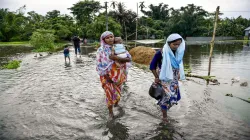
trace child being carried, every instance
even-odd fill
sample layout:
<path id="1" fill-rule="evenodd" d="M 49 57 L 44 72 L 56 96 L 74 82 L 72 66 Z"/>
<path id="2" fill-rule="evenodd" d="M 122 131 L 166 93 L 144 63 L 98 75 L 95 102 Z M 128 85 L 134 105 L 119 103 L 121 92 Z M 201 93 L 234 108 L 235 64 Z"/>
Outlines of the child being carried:
<path id="1" fill-rule="evenodd" d="M 122 45 L 122 41 L 121 37 L 115 37 L 114 41 L 114 45 L 112 49 L 112 54 L 114 54 L 121 58 L 128 58 L 127 50 L 126 49 L 124 45 L 123 43 Z M 120 63 L 119 61 L 115 61 L 115 62 L 117 66 L 117 67 L 121 67 L 126 66 L 126 63 Z"/>

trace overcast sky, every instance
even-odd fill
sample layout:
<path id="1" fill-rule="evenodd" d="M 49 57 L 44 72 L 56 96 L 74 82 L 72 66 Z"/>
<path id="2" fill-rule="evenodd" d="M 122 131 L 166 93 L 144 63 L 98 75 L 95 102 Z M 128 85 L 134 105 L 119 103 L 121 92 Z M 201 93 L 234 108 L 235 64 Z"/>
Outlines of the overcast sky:
<path id="1" fill-rule="evenodd" d="M 205 10 L 210 12 L 215 11 L 216 7 L 220 5 L 220 11 L 221 11 L 225 14 L 221 17 L 237 17 L 241 15 L 242 17 L 246 18 L 250 18 L 250 0 L 144 0 L 146 2 L 144 4 L 147 8 L 149 4 L 153 4 L 155 5 L 162 2 L 169 5 L 169 7 L 178 8 L 182 6 L 186 6 L 188 4 L 192 4 L 192 3 L 198 6 L 202 6 Z M 71 6 L 79 1 L 80 0 L 0 0 L 0 8 L 7 8 L 11 11 L 14 11 L 20 7 L 24 5 L 26 5 L 26 12 L 31 11 L 35 11 L 40 14 L 45 15 L 47 11 L 58 10 L 63 14 L 70 14 L 70 11 L 66 8 L 73 7 Z M 144 1 L 142 0 L 115 0 L 118 2 L 124 2 L 124 3 L 127 8 L 132 10 L 136 12 L 136 3 L 139 2 Z M 99 0 L 102 5 L 104 5 L 104 2 L 107 1 L 109 2 L 109 7 L 113 0 Z M 139 16 L 142 15 L 139 11 Z M 108 8 L 112 9 L 112 6 Z"/>

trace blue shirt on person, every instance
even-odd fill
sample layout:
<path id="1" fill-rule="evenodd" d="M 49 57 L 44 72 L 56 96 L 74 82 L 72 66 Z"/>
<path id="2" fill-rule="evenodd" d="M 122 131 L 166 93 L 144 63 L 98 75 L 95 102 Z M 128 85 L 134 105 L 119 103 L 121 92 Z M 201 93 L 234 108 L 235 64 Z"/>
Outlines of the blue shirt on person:
<path id="1" fill-rule="evenodd" d="M 156 70 L 158 66 L 159 69 L 161 69 L 162 61 L 162 50 L 158 50 L 160 51 L 157 51 L 152 60 L 150 64 L 150 70 Z"/>

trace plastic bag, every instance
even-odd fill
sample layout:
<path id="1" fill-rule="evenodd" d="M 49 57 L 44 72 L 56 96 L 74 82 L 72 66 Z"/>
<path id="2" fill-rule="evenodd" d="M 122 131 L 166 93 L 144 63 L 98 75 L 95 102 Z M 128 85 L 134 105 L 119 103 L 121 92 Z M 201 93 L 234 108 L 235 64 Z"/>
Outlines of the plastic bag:
<path id="1" fill-rule="evenodd" d="M 152 83 L 152 84 L 149 89 L 149 94 L 151 97 L 156 99 L 157 100 L 162 99 L 162 97 L 166 95 L 165 91 L 162 86 L 161 84 L 157 83 Z"/>

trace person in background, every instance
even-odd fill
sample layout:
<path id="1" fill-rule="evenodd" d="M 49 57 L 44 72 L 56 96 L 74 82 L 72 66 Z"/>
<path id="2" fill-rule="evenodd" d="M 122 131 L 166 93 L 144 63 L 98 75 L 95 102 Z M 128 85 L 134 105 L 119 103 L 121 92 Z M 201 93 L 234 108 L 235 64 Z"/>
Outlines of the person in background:
<path id="1" fill-rule="evenodd" d="M 74 36 L 72 40 L 73 40 L 75 52 L 76 58 L 77 56 L 77 51 L 81 57 L 80 52 L 81 54 L 80 45 L 80 40 L 79 36 Z"/>
<path id="2" fill-rule="evenodd" d="M 70 55 L 68 46 L 65 46 L 64 49 L 63 53 L 64 53 L 65 62 L 66 64 L 66 59 L 67 57 L 70 63 Z"/>
<path id="3" fill-rule="evenodd" d="M 87 43 L 87 38 L 84 38 L 84 44 L 86 47 Z"/>

